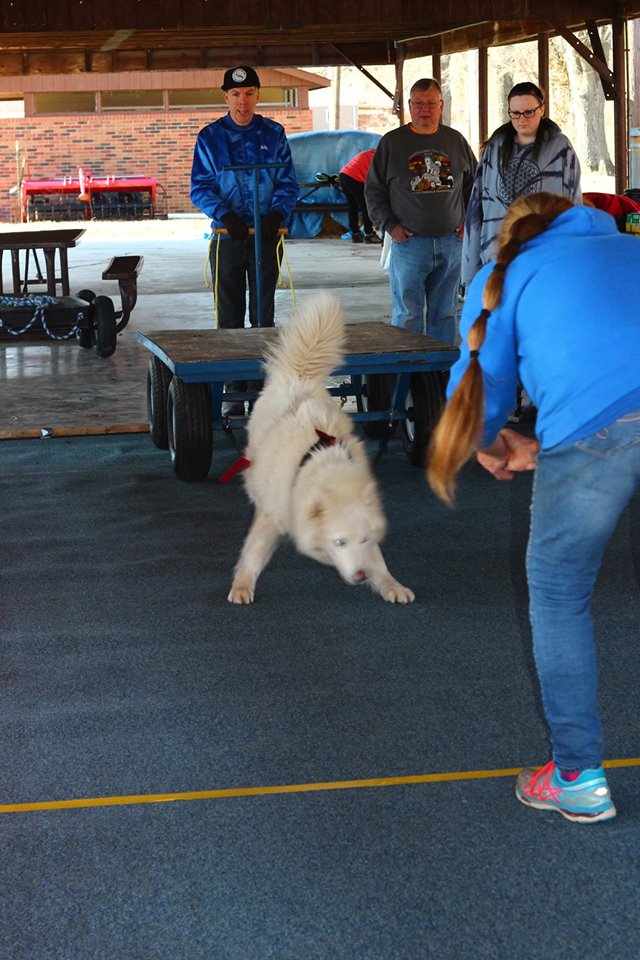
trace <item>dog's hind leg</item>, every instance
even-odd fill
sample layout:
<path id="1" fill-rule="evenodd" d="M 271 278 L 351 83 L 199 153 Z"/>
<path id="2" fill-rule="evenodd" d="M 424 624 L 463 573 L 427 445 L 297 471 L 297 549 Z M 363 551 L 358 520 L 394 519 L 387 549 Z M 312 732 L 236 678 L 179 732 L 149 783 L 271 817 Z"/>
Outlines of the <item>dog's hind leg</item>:
<path id="1" fill-rule="evenodd" d="M 376 544 L 371 544 L 370 561 L 367 571 L 368 577 L 368 584 L 380 594 L 385 601 L 406 604 L 414 602 L 415 596 L 411 589 L 402 585 L 390 574 L 383 557 L 380 547 Z"/>
<path id="2" fill-rule="evenodd" d="M 267 564 L 279 542 L 280 536 L 270 516 L 266 513 L 256 510 L 253 520 L 242 549 L 231 588 L 227 598 L 230 602 L 238 604 L 247 604 L 253 602 L 256 582 L 260 574 Z"/>

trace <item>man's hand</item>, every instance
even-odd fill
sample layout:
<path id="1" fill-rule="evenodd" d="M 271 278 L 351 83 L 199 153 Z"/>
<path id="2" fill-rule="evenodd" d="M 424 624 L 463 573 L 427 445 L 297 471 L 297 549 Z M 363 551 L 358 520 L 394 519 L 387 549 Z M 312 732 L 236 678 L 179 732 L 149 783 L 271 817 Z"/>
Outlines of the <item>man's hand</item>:
<path id="1" fill-rule="evenodd" d="M 242 240 L 247 238 L 249 234 L 249 229 L 246 223 L 234 212 L 229 212 L 220 218 L 226 229 L 230 237 L 235 240 Z"/>
<path id="2" fill-rule="evenodd" d="M 261 219 L 261 236 L 263 240 L 268 241 L 276 239 L 283 217 L 282 212 L 274 210 L 272 210 Z"/>
<path id="3" fill-rule="evenodd" d="M 536 468 L 536 455 L 539 449 L 539 443 L 536 439 L 526 437 L 509 428 L 504 428 L 499 433 L 494 443 L 487 447 L 477 451 L 477 460 L 486 470 L 494 475 L 499 480 L 513 480 L 514 473 L 532 470 Z"/>
<path id="4" fill-rule="evenodd" d="M 399 224 L 390 231 L 390 235 L 393 240 L 400 243 L 404 242 L 408 239 L 414 235 L 412 231 L 400 224 Z"/>

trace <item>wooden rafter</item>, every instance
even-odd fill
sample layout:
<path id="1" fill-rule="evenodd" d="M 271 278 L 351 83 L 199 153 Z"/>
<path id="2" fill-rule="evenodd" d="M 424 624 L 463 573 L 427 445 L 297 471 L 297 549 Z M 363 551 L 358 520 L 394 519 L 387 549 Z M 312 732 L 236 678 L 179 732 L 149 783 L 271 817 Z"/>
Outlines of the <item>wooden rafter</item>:
<path id="1" fill-rule="evenodd" d="M 600 75 L 604 93 L 606 99 L 614 100 L 616 93 L 616 79 L 612 70 L 608 67 L 596 25 L 590 20 L 590 26 L 585 25 L 584 29 L 588 29 L 593 49 L 589 49 L 572 31 L 560 24 L 554 23 L 554 29 L 585 60 Z"/>

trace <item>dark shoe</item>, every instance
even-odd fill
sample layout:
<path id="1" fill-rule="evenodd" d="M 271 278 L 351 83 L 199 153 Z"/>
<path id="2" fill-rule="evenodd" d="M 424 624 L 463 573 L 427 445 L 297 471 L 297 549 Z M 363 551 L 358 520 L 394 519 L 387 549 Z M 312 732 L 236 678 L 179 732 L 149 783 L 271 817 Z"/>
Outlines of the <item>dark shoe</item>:
<path id="1" fill-rule="evenodd" d="M 221 408 L 221 413 L 223 417 L 245 417 L 245 405 L 244 400 L 223 400 Z M 225 395 L 231 394 L 244 393 L 247 388 L 247 381 L 238 381 L 225 383 L 224 390 Z"/>
<path id="2" fill-rule="evenodd" d="M 245 405 L 243 401 L 227 402 L 222 402 L 221 411 L 222 417 L 245 417 Z"/>
<path id="3" fill-rule="evenodd" d="M 364 238 L 364 242 L 368 244 L 382 244 L 382 238 L 376 233 L 369 233 L 371 234 L 366 234 Z"/>
<path id="4" fill-rule="evenodd" d="M 253 410 L 254 404 L 258 398 L 264 386 L 264 380 L 257 381 L 247 381 L 247 392 L 252 395 L 247 402 L 248 415 L 250 416 Z"/>
<path id="5" fill-rule="evenodd" d="M 359 233 L 354 233 L 351 238 L 352 242 L 357 244 L 362 243 L 364 242 L 364 238 L 362 234 L 363 233 L 357 232 Z"/>
<path id="6" fill-rule="evenodd" d="M 231 382 L 225 383 L 224 388 L 225 393 L 231 393 L 242 392 L 246 391 L 247 387 L 247 381 L 237 381 L 235 382 Z"/>

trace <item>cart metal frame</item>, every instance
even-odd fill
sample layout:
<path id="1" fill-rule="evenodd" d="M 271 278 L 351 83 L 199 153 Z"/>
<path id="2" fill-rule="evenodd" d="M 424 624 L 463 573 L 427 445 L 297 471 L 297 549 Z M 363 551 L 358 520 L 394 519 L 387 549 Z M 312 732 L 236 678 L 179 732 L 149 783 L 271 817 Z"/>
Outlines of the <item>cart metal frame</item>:
<path id="1" fill-rule="evenodd" d="M 180 479 L 205 479 L 211 462 L 211 432 L 245 424 L 247 418 L 226 418 L 222 413 L 224 382 L 242 381 L 255 382 L 264 380 L 264 349 L 279 334 L 276 328 L 183 330 L 137 333 L 137 340 L 152 353 L 147 378 L 149 423 L 153 441 L 158 447 L 170 449 L 175 472 Z M 331 394 L 344 400 L 355 397 L 357 409 L 352 415 L 369 436 L 384 440 L 389 438 L 399 423 L 405 421 L 405 450 L 413 463 L 422 464 L 426 443 L 443 403 L 447 372 L 460 354 L 457 347 L 380 322 L 348 324 L 344 363 L 332 373 L 331 380 L 341 382 L 327 386 Z M 253 400 L 257 394 L 256 389 L 224 396 L 225 400 Z M 170 389 L 172 377 L 176 380 L 172 397 Z"/>

